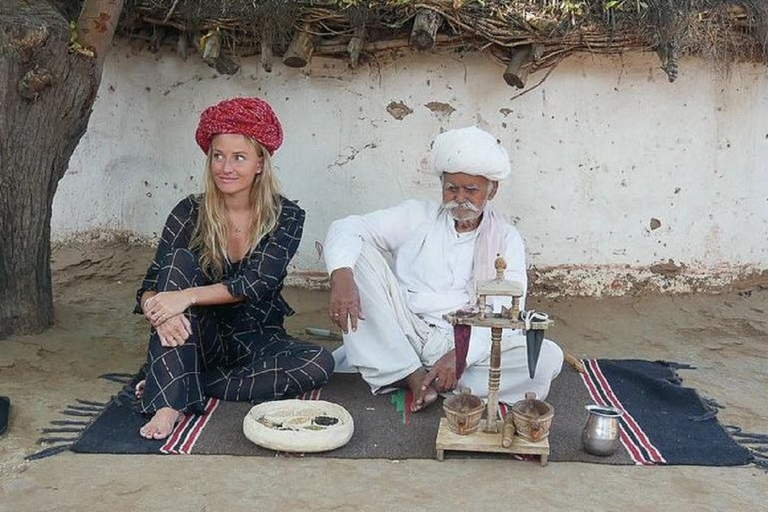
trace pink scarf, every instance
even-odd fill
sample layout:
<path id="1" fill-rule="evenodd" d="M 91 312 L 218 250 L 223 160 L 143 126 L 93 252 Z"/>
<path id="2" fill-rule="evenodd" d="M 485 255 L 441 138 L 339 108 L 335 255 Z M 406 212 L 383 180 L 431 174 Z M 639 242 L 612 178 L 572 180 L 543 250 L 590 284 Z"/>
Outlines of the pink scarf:
<path id="1" fill-rule="evenodd" d="M 494 264 L 497 255 L 504 255 L 506 246 L 505 227 L 504 220 L 494 209 L 487 205 L 484 211 L 483 218 L 478 228 L 478 234 L 475 242 L 473 262 L 473 275 L 469 282 L 469 289 L 470 297 L 476 296 L 477 283 L 495 278 L 496 272 Z M 471 333 L 471 326 L 465 325 L 454 325 L 455 364 L 456 379 L 460 379 L 466 367 L 466 359 L 468 352 Z"/>
<path id="2" fill-rule="evenodd" d="M 493 279 L 496 274 L 494 262 L 498 255 L 504 256 L 506 248 L 505 221 L 490 205 L 486 205 L 481 223 L 478 228 L 477 238 L 475 242 L 473 262 L 473 277 L 469 283 L 470 297 L 475 296 L 478 282 Z"/>

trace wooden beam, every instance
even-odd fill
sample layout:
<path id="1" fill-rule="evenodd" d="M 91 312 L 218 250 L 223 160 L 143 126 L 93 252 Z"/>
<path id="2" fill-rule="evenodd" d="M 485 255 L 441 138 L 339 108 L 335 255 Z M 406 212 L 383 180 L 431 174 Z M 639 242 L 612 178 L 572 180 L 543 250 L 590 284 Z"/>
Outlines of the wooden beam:
<path id="1" fill-rule="evenodd" d="M 95 53 L 97 66 L 100 70 L 106 55 L 110 47 L 123 5 L 123 0 L 87 0 L 83 3 L 77 23 L 79 42 L 82 46 L 91 50 Z"/>
<path id="2" fill-rule="evenodd" d="M 230 57 L 221 52 L 221 30 L 217 28 L 210 31 L 201 37 L 199 44 L 204 62 L 221 74 L 232 75 L 238 72 L 240 68 L 240 64 Z"/>
<path id="3" fill-rule="evenodd" d="M 180 31 L 176 47 L 176 51 L 182 59 L 182 60 L 186 61 L 189 54 L 189 35 L 184 31 Z"/>
<path id="4" fill-rule="evenodd" d="M 434 46 L 437 32 L 443 20 L 442 16 L 438 13 L 429 9 L 420 9 L 417 14 L 414 21 L 410 37 L 410 41 L 413 46 L 422 51 L 430 49 Z"/>
<path id="5" fill-rule="evenodd" d="M 349 61 L 351 69 L 357 69 L 359 58 L 361 51 L 365 44 L 365 26 L 360 26 L 355 29 L 354 35 L 350 40 L 348 44 Z"/>
<path id="6" fill-rule="evenodd" d="M 267 21 L 262 23 L 260 29 L 260 49 L 261 57 L 260 57 L 262 68 L 268 73 L 272 71 L 273 49 L 273 29 L 271 24 Z"/>
<path id="7" fill-rule="evenodd" d="M 533 54 L 532 45 L 523 45 L 514 49 L 507 67 L 502 76 L 507 84 L 521 89 L 525 87 L 525 83 L 531 66 L 526 65 L 532 62 Z"/>
<path id="8" fill-rule="evenodd" d="M 200 42 L 200 46 L 203 60 L 211 67 L 215 67 L 216 62 L 219 58 L 221 46 L 221 36 L 219 28 L 210 31 L 201 37 Z"/>
<path id="9" fill-rule="evenodd" d="M 662 65 L 661 67 L 667 75 L 670 83 L 676 81 L 678 74 L 678 56 L 676 44 L 669 42 L 671 43 L 661 44 L 655 48 L 657 55 L 658 55 Z"/>
<path id="10" fill-rule="evenodd" d="M 238 72 L 240 68 L 240 64 L 233 59 L 228 56 L 224 54 L 220 54 L 219 58 L 216 61 L 214 67 L 220 74 L 230 75 L 234 75 Z"/>
<path id="11" fill-rule="evenodd" d="M 306 25 L 295 34 L 283 58 L 283 62 L 287 67 L 300 68 L 305 67 L 311 59 L 314 49 L 314 35 L 310 33 L 309 26 Z"/>

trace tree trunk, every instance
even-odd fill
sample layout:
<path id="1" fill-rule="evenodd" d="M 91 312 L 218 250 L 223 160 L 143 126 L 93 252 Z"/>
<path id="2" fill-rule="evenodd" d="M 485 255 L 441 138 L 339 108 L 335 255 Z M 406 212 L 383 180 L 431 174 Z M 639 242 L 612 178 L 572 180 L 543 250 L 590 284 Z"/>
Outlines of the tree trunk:
<path id="1" fill-rule="evenodd" d="M 67 170 L 70 158 L 86 129 L 101 78 L 100 60 L 69 49 L 70 29 L 68 22 L 48 3 L 42 0 L 1 0 L 0 5 L 0 340 L 10 335 L 40 332 L 53 324 L 53 308 L 50 263 L 50 223 L 53 199 L 59 181 Z M 114 31 L 101 34 L 111 41 Z M 105 44 L 93 48 L 105 49 Z M 97 0 L 96 4 L 110 2 Z"/>

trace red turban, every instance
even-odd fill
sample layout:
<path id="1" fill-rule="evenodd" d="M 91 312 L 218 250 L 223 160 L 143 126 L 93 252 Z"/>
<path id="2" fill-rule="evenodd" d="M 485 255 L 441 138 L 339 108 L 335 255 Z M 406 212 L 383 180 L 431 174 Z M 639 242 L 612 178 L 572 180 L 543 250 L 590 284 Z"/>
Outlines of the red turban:
<path id="1" fill-rule="evenodd" d="M 219 134 L 241 134 L 253 138 L 263 146 L 271 155 L 279 148 L 283 139 L 282 127 L 276 115 L 268 103 L 258 98 L 236 98 L 225 100 L 204 110 L 201 115 L 195 137 L 198 144 L 204 153 L 208 153 L 212 137 Z"/>

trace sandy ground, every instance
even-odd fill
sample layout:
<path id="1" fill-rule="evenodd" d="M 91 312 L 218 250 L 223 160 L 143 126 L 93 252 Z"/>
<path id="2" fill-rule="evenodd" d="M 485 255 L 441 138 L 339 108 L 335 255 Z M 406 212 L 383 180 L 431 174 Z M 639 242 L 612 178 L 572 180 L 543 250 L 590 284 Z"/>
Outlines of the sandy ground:
<path id="1" fill-rule="evenodd" d="M 578 463 L 553 463 L 543 468 L 536 463 L 510 460 L 385 461 L 308 458 L 256 458 L 217 456 L 136 456 L 84 455 L 67 452 L 39 461 L 25 462 L 24 457 L 39 450 L 40 429 L 62 416 L 58 412 L 75 397 L 104 400 L 114 393 L 116 385 L 98 378 L 101 373 L 134 371 L 144 359 L 146 328 L 142 318 L 130 314 L 134 292 L 152 250 L 102 242 L 85 246 L 56 246 L 53 259 L 56 325 L 46 333 L 0 341 L 0 393 L 12 397 L 12 415 L 9 430 L 0 440 L 0 511 L 162 510 L 167 511 L 270 510 L 498 510 L 522 506 L 536 510 L 603 511 L 630 507 L 634 510 L 768 510 L 768 473 L 754 466 L 732 468 L 603 466 Z M 685 383 L 726 406 L 719 414 L 722 423 L 742 426 L 746 431 L 768 433 L 768 372 L 765 355 L 768 326 L 768 291 L 757 289 L 719 295 L 654 296 L 601 299 L 532 300 L 535 308 L 551 313 L 557 324 L 548 334 L 576 355 L 587 357 L 663 359 L 694 364 L 697 370 L 681 372 Z M 298 312 L 287 325 L 294 334 L 302 334 L 305 327 L 331 327 L 325 316 L 326 292 L 289 289 L 285 295 Z"/>

